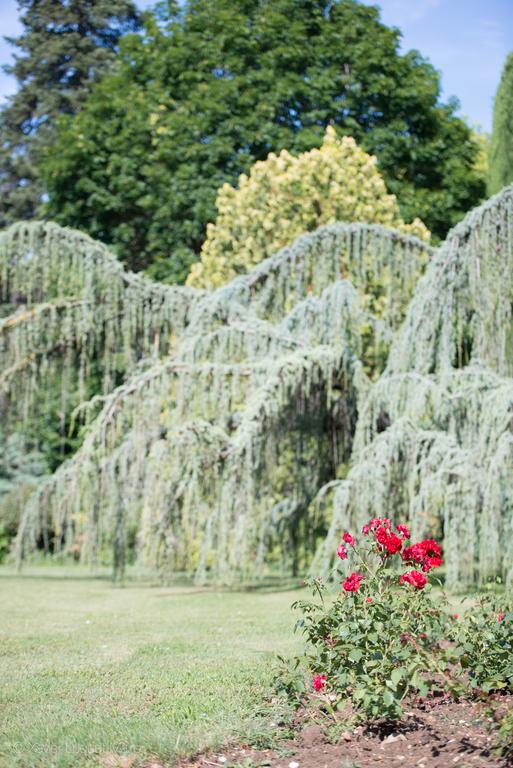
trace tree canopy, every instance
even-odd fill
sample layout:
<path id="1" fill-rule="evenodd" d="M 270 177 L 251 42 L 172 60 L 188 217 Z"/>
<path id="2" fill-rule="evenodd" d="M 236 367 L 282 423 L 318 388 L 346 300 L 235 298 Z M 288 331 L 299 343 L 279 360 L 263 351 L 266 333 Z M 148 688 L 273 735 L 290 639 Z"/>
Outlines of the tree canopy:
<path id="1" fill-rule="evenodd" d="M 201 252 L 201 261 L 193 265 L 187 281 L 187 285 L 212 289 L 249 270 L 259 262 L 293 241 L 298 235 L 317 229 L 320 225 L 341 222 L 356 222 L 379 223 L 429 240 L 429 232 L 418 219 L 408 226 L 402 221 L 395 197 L 389 194 L 373 158 L 362 151 L 350 136 L 338 140 L 334 129 L 329 126 L 321 147 L 295 156 L 284 150 L 278 155 L 271 153 L 266 161 L 259 161 L 251 168 L 249 176 L 241 175 L 237 189 L 225 183 L 216 198 L 217 222 L 207 225 L 207 237 Z"/>
<path id="2" fill-rule="evenodd" d="M 51 142 L 53 126 L 58 115 L 76 113 L 94 81 L 102 75 L 114 58 L 120 37 L 125 33 L 136 30 L 139 25 L 137 12 L 132 0 L 17 0 L 24 31 L 17 37 L 6 39 L 16 50 L 14 63 L 3 67 L 6 72 L 14 76 L 18 82 L 18 89 L 0 113 L 0 228 L 19 219 L 32 219 L 40 210 L 43 191 L 37 165 L 40 148 Z"/>
<path id="3" fill-rule="evenodd" d="M 505 186 L 513 181 L 513 51 L 506 60 L 495 99 L 494 107 L 492 140 L 490 151 L 489 178 L 489 189 L 492 194 L 498 192 Z"/>
<path id="4" fill-rule="evenodd" d="M 113 246 L 130 269 L 148 269 L 152 276 L 181 283 L 200 253 L 208 222 L 214 220 L 216 191 L 225 182 L 232 184 L 257 161 L 286 149 L 295 155 L 321 145 L 326 127 L 332 123 L 340 135 L 352 136 L 364 150 L 376 155 L 389 191 L 397 196 L 402 218 L 408 222 L 419 216 L 438 238 L 483 196 L 484 184 L 474 165 L 478 149 L 467 125 L 455 115 L 455 104 L 441 104 L 438 73 L 418 52 L 399 53 L 400 33 L 380 23 L 378 9 L 349 0 L 247 0 L 190 0 L 182 5 L 171 2 L 161 7 L 159 18 L 148 18 L 143 35 L 124 38 L 115 70 L 98 82 L 80 113 L 62 123 L 56 143 L 47 151 L 42 170 L 49 195 L 48 215 L 63 224 L 77 227 Z"/>
<path id="5" fill-rule="evenodd" d="M 39 484 L 23 509 L 16 545 L 20 558 L 43 543 L 47 552 L 78 553 L 85 562 L 111 562 L 119 575 L 128 556 L 159 570 L 194 572 L 198 580 L 232 581 L 278 571 L 328 573 L 341 530 L 356 529 L 371 517 L 386 517 L 389 510 L 411 524 L 414 538 L 443 535 L 447 586 L 467 585 L 497 577 L 513 582 L 512 499 L 513 326 L 512 322 L 513 186 L 470 213 L 436 250 L 417 238 L 374 224 L 329 224 L 305 235 L 215 292 L 163 285 L 127 272 L 105 247 L 80 233 L 42 222 L 16 225 L 0 234 L 0 343 L 1 397 L 8 400 L 6 425 L 30 426 L 35 411 L 46 412 L 40 393 L 51 374 L 61 372 L 63 401 L 69 406 L 93 359 L 103 368 L 104 393 L 89 400 L 85 390 L 77 417 L 87 418 L 81 448 Z M 385 275 L 385 301 L 380 316 L 362 299 L 379 276 Z M 374 346 L 390 354 L 377 355 L 374 381 L 364 371 Z M 112 373 L 121 358 L 125 376 L 117 388 Z"/>

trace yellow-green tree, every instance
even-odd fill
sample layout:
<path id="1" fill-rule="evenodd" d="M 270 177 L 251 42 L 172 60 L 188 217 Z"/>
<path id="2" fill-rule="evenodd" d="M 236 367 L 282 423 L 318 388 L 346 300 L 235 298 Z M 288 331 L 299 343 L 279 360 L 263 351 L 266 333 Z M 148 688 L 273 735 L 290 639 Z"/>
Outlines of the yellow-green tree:
<path id="1" fill-rule="evenodd" d="M 418 218 L 408 225 L 402 220 L 395 196 L 388 193 L 383 179 L 376 165 L 376 158 L 365 153 L 351 137 L 338 138 L 334 129 L 328 126 L 322 147 L 294 156 L 285 150 L 278 155 L 271 153 L 266 160 L 255 163 L 248 175 L 240 175 L 237 189 L 225 183 L 219 190 L 216 202 L 218 215 L 215 224 L 209 224 L 200 262 L 192 267 L 186 284 L 197 287 L 216 288 L 241 273 L 245 273 L 260 261 L 293 241 L 298 235 L 337 221 L 377 223 L 429 240 L 430 233 Z"/>

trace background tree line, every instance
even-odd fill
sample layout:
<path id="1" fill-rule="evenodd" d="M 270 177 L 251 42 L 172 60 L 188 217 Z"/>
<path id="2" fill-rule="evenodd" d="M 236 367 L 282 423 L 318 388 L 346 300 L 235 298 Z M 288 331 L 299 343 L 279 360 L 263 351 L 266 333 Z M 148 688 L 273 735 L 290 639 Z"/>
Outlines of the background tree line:
<path id="1" fill-rule="evenodd" d="M 257 161 L 286 149 L 295 155 L 321 145 L 327 125 L 334 125 L 339 136 L 353 136 L 365 151 L 375 154 L 389 191 L 396 195 L 405 222 L 419 216 L 438 239 L 485 195 L 485 178 L 479 161 L 482 149 L 466 122 L 456 115 L 457 103 L 440 101 L 440 76 L 418 52 L 399 53 L 400 33 L 381 24 L 378 10 L 351 0 L 188 0 L 184 5 L 168 0 L 140 17 L 131 1 L 19 0 L 25 32 L 13 42 L 19 52 L 10 70 L 18 79 L 20 89 L 1 112 L 0 226 L 21 218 L 46 217 L 83 230 L 111 245 L 130 269 L 146 269 L 154 278 L 183 283 L 205 240 L 206 224 L 215 219 L 215 195 L 222 183 L 233 183 Z"/>

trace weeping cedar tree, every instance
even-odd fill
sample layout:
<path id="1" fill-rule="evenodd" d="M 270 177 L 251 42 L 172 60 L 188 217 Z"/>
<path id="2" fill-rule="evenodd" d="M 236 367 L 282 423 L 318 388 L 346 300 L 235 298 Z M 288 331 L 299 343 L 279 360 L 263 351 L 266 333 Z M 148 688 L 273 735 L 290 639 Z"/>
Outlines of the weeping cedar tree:
<path id="1" fill-rule="evenodd" d="M 495 193 L 513 181 L 513 51 L 507 58 L 495 99 L 494 110 L 492 140 L 490 152 L 489 179 L 489 185 L 490 193 Z"/>
<path id="2" fill-rule="evenodd" d="M 329 224 L 309 233 L 214 292 L 164 285 L 127 272 L 105 247 L 80 233 L 42 222 L 15 225 L 0 234 L 0 309 L 6 316 L 0 327 L 0 394 L 9 401 L 4 425 L 11 432 L 25 427 L 44 404 L 38 400 L 48 378 L 59 371 L 68 403 L 94 360 L 104 371 L 106 393 L 81 407 L 89 425 L 80 449 L 34 492 L 24 508 L 16 541 L 20 559 L 43 541 L 48 552 L 79 553 L 84 562 L 110 561 L 119 576 L 128 555 L 155 569 L 193 571 L 199 581 L 253 578 L 277 570 L 328 575 L 341 530 L 356 530 L 371 517 L 394 515 L 411 523 L 414 539 L 443 535 L 447 585 L 468 585 L 498 576 L 513 584 L 513 427 L 513 185 L 467 215 L 437 250 L 414 237 L 376 224 Z M 126 378 L 117 389 L 111 374 L 123 359 Z M 11 311 L 22 294 L 25 307 Z"/>
<path id="3" fill-rule="evenodd" d="M 53 128 L 57 115 L 77 113 L 94 80 L 103 74 L 114 58 L 120 37 L 127 32 L 137 30 L 139 23 L 134 4 L 129 0 L 17 0 L 23 31 L 19 37 L 6 39 L 16 50 L 14 63 L 3 67 L 4 71 L 16 78 L 19 88 L 0 113 L 0 228 L 19 219 L 30 219 L 38 214 L 43 190 L 39 178 L 37 160 L 41 149 L 51 141 Z"/>
<path id="4" fill-rule="evenodd" d="M 116 69 L 95 86 L 86 104 L 77 117 L 62 122 L 58 139 L 44 158 L 43 173 L 49 196 L 48 215 L 61 224 L 76 227 L 113 246 L 130 269 L 149 269 L 151 276 L 171 282 L 183 282 L 204 241 L 207 222 L 214 221 L 216 192 L 225 181 L 232 184 L 257 161 L 285 149 L 297 154 L 320 146 L 327 126 L 334 125 L 339 136 L 351 135 L 364 150 L 376 155 L 389 191 L 397 195 L 403 219 L 408 223 L 418 216 L 438 238 L 484 195 L 484 181 L 474 167 L 478 148 L 467 125 L 454 114 L 455 103 L 439 103 L 439 74 L 415 51 L 399 55 L 400 32 L 380 24 L 378 10 L 351 0 L 189 0 L 185 4 L 162 3 L 158 18 L 148 18 L 143 36 L 128 35 L 122 42 Z"/>

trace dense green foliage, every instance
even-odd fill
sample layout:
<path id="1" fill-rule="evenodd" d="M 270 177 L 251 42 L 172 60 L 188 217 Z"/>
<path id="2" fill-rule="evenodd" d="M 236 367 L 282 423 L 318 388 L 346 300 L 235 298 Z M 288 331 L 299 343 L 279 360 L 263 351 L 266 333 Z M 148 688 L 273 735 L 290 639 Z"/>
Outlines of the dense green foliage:
<path id="1" fill-rule="evenodd" d="M 472 689 L 485 692 L 505 690 L 509 692 L 513 691 L 513 597 L 510 591 L 505 594 L 486 593 L 476 597 L 471 610 L 462 617 L 453 627 L 450 637 L 457 643 L 458 659 L 462 670 L 468 677 L 468 681 Z"/>
<path id="2" fill-rule="evenodd" d="M 7 424 L 6 418 L 0 434 L 0 562 L 9 554 L 11 543 L 17 533 L 22 510 L 34 488 L 44 475 L 48 473 L 49 468 L 45 455 L 31 444 L 26 435 L 14 432 L 7 437 L 5 431 Z M 51 444 L 56 433 L 55 429 L 47 432 L 46 436 Z M 39 445 L 43 444 L 43 435 L 40 429 L 40 440 Z M 43 446 L 48 450 L 48 445 Z"/>
<path id="3" fill-rule="evenodd" d="M 338 221 L 375 223 L 385 225 L 429 241 L 430 233 L 418 219 L 408 225 L 402 221 L 395 197 L 389 194 L 372 157 L 362 151 L 350 137 L 338 139 L 335 131 L 330 125 L 320 148 L 294 156 L 284 150 L 277 156 L 271 153 L 267 159 L 256 163 L 248 175 L 241 175 L 237 190 L 226 183 L 219 191 L 216 200 L 217 220 L 207 226 L 207 237 L 201 251 L 201 261 L 193 265 L 187 281 L 187 285 L 212 289 L 226 283 L 238 274 L 243 274 L 281 248 L 292 243 L 295 238 L 324 224 L 333 224 Z"/>
<path id="4" fill-rule="evenodd" d="M 435 197 L 443 187 L 444 216 L 456 216 L 458 196 L 427 172 L 441 169 L 472 197 L 480 174 L 477 144 L 449 108 L 438 106 L 438 82 L 430 67 L 416 56 L 399 56 L 396 33 L 380 25 L 376 11 L 351 0 L 233 4 L 223 0 L 164 6 L 158 24 L 150 14 L 143 36 L 125 36 L 116 66 L 93 89 L 84 107 L 72 118 L 60 121 L 58 144 L 46 153 L 45 174 L 66 196 L 49 201 L 73 217 L 76 190 L 84 194 L 79 222 L 129 255 L 137 270 L 158 255 L 151 268 L 182 280 L 201 240 L 213 187 L 260 155 L 266 157 L 237 191 L 225 184 L 217 224 L 211 225 L 206 246 L 218 243 L 210 266 L 228 268 L 212 287 L 235 272 L 246 272 L 214 291 L 174 287 L 129 273 L 106 246 L 75 230 L 44 222 L 17 223 L 0 233 L 0 404 L 5 414 L 0 441 L 6 459 L 0 471 L 15 487 L 28 488 L 20 460 L 11 461 L 7 446 L 43 459 L 49 477 L 37 482 L 41 469 L 30 471 L 37 486 L 24 505 L 15 548 L 19 559 L 42 546 L 48 552 L 79 556 L 83 561 L 111 563 L 119 576 L 129 561 L 138 559 L 160 570 L 194 572 L 198 580 L 225 581 L 263 575 L 270 570 L 298 573 L 310 567 L 328 574 L 337 529 L 393 508 L 419 535 L 443 535 L 449 585 L 478 583 L 496 575 L 513 580 L 513 542 L 505 535 L 513 519 L 509 480 L 511 466 L 513 192 L 510 187 L 464 218 L 437 250 L 413 236 L 417 223 L 407 224 L 408 194 L 422 206 L 429 189 L 429 216 L 436 215 Z M 344 133 L 358 134 L 364 147 L 375 142 L 380 167 L 392 188 L 398 185 L 399 209 L 370 158 Z M 323 147 L 298 154 L 268 152 L 285 140 L 296 152 L 321 142 Z M 440 130 L 451 132 L 452 141 L 440 155 Z M 344 174 L 337 165 L 339 155 L 352 167 Z M 445 161 L 434 164 L 429 148 Z"/>
<path id="5" fill-rule="evenodd" d="M 14 63 L 3 68 L 18 80 L 18 90 L 0 113 L 0 228 L 20 219 L 31 219 L 40 212 L 43 189 L 39 176 L 38 161 L 42 148 L 51 143 L 56 119 L 60 114 L 76 114 L 94 82 L 104 73 L 114 58 L 120 36 L 138 28 L 137 14 L 132 0 L 69 0 L 17 0 L 23 28 L 22 35 L 8 40 L 16 49 Z"/>
<path id="6" fill-rule="evenodd" d="M 513 182 L 513 53 L 510 53 L 506 61 L 499 86 L 496 94 L 494 106 L 492 141 L 490 151 L 489 178 L 489 188 L 490 194 L 496 193 L 505 186 Z"/>
<path id="7" fill-rule="evenodd" d="M 84 230 L 113 247 L 131 269 L 148 268 L 155 278 L 183 282 L 204 241 L 207 222 L 214 220 L 217 189 L 225 182 L 232 184 L 257 161 L 285 149 L 298 153 L 320 146 L 327 125 L 334 124 L 339 134 L 352 136 L 364 150 L 376 155 L 389 191 L 397 196 L 404 221 L 419 217 L 439 237 L 484 195 L 484 182 L 473 166 L 478 149 L 465 122 L 455 116 L 454 105 L 439 102 L 439 78 L 433 67 L 416 52 L 399 55 L 399 33 L 380 24 L 378 10 L 351 0 L 243 0 L 192 0 L 180 6 L 171 1 L 161 9 L 159 23 L 149 19 L 143 35 L 124 38 L 116 69 L 96 86 L 80 115 L 63 123 L 58 140 L 47 154 L 43 170 L 50 198 L 47 213 L 58 222 Z"/>

